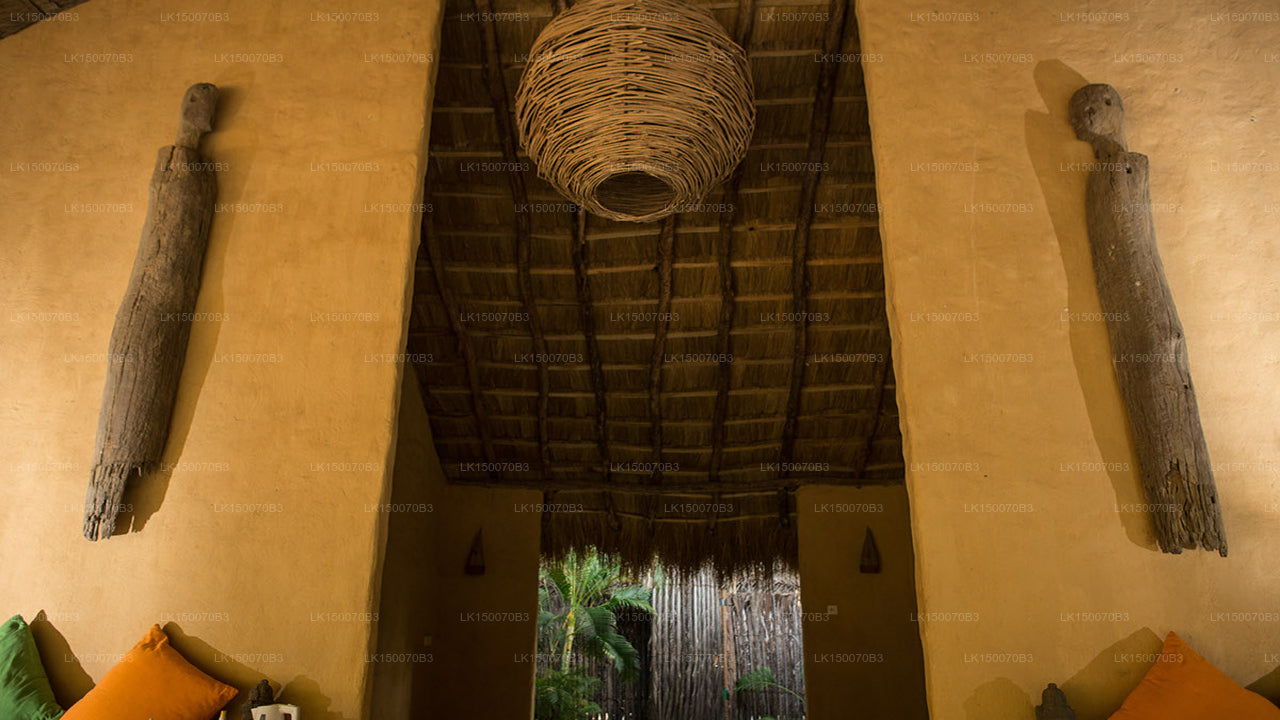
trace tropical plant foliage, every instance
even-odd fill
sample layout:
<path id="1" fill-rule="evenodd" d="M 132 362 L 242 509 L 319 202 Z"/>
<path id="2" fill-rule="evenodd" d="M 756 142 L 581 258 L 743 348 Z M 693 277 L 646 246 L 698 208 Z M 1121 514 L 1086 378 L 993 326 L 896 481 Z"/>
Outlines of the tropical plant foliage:
<path id="1" fill-rule="evenodd" d="M 796 692 L 778 682 L 771 668 L 765 666 L 761 666 L 741 675 L 735 685 L 735 694 L 742 693 L 760 692 L 773 688 L 779 689 L 789 694 L 803 702 L 804 698 L 802 694 Z M 769 717 L 763 717 L 759 720 L 775 720 Z"/>
<path id="2" fill-rule="evenodd" d="M 539 720 L 578 720 L 601 712 L 601 707 L 590 699 L 598 692 L 601 685 L 600 680 L 576 670 L 565 672 L 551 667 L 539 675 L 536 682 L 535 699 L 535 717 Z"/>
<path id="3" fill-rule="evenodd" d="M 551 667 L 538 674 L 535 717 L 539 720 L 577 720 L 600 709 L 590 700 L 602 684 L 574 667 L 575 658 L 582 657 L 609 661 L 621 680 L 636 680 L 641 670 L 638 650 L 618 631 L 617 613 L 624 611 L 653 614 L 652 589 L 635 583 L 623 573 L 619 560 L 590 549 L 581 553 L 573 552 L 556 562 L 543 564 L 539 592 L 540 610 L 538 620 L 539 644 L 551 657 Z"/>

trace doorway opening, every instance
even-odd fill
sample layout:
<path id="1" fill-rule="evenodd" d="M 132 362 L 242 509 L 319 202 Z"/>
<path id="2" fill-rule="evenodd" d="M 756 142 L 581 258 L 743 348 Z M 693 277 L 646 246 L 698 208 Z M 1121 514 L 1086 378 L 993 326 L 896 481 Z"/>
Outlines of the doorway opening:
<path id="1" fill-rule="evenodd" d="M 769 575 L 739 572 L 723 576 L 708 566 L 693 573 L 667 572 L 659 564 L 639 573 L 627 572 L 619 558 L 589 548 L 554 559 L 543 558 L 539 579 L 538 658 L 535 685 L 535 720 L 759 720 L 763 718 L 798 720 L 805 718 L 802 623 L 798 573 L 780 565 Z"/>
<path id="2" fill-rule="evenodd" d="M 651 224 L 619 222 L 590 214 L 558 194 L 521 150 L 513 102 L 540 31 L 573 2 L 521 2 L 516 13 L 472 13 L 466 1 L 446 2 L 423 201 L 424 217 L 407 339 L 419 396 L 401 405 L 421 406 L 428 453 L 437 463 L 438 513 L 428 519 L 439 560 L 432 645 L 438 661 L 425 672 L 437 716 L 532 717 L 537 675 L 553 668 L 554 640 L 539 638 L 538 613 L 563 614 L 554 598 L 539 599 L 539 560 L 594 549 L 619 558 L 630 583 L 654 582 L 652 617 L 615 617 L 614 628 L 649 665 L 632 686 L 612 688 L 608 674 L 597 678 L 601 713 L 661 720 L 837 716 L 855 704 L 870 715 L 918 720 L 925 714 L 903 454 L 887 315 L 876 184 L 853 3 L 833 0 L 827 12 L 794 13 L 757 2 L 729 6 L 698 0 L 748 52 L 758 120 L 743 163 L 699 204 Z M 872 525 L 884 555 L 883 570 L 861 571 L 860 558 Z M 458 554 L 476 547 L 481 530 L 486 564 L 481 574 L 467 575 Z M 778 563 L 788 568 L 763 585 L 734 584 Z M 525 617 L 529 621 L 502 625 L 470 622 L 470 617 Z M 775 650 L 749 652 L 755 635 L 771 635 Z M 800 606 L 800 574 L 809 611 Z M 662 567 L 659 577 L 633 569 Z"/>

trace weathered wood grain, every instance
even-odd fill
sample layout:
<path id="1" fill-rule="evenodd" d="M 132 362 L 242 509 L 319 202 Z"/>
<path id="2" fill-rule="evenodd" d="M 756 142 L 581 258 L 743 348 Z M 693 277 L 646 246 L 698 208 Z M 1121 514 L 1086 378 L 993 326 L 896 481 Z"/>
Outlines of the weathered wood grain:
<path id="1" fill-rule="evenodd" d="M 153 468 L 162 458 L 184 361 L 216 197 L 216 179 L 212 165 L 204 160 L 198 149 L 200 137 L 211 130 L 217 99 L 217 87 L 203 82 L 188 89 L 183 100 L 181 122 L 176 144 L 160 149 L 150 184 L 147 216 L 127 290 L 116 317 L 109 344 L 107 373 L 97 433 L 94 466 L 86 497 L 83 535 L 90 540 L 108 539 L 113 532 L 128 479 Z"/>
<path id="2" fill-rule="evenodd" d="M 1200 547 L 1227 556 L 1227 546 L 1218 498 L 1193 386 L 1183 331 L 1159 256 L 1150 209 L 1148 157 L 1127 150 L 1123 132 L 1123 111 L 1119 94 L 1109 85 L 1093 84 L 1078 90 L 1071 100 L 1070 117 L 1078 138 L 1092 143 L 1097 161 L 1090 173 L 1087 188 L 1087 226 L 1099 297 L 1111 344 L 1113 363 L 1131 428 L 1144 491 L 1153 516 L 1158 544 L 1164 552 L 1178 554 L 1185 548 Z"/>
<path id="3" fill-rule="evenodd" d="M 782 475 L 787 476 L 793 460 L 805 370 L 809 363 L 809 298 L 810 286 L 809 269 L 810 255 L 809 244 L 815 212 L 815 201 L 823 167 L 840 63 L 821 63 L 817 70 L 817 85 L 809 132 L 809 140 L 804 162 L 805 174 L 801 184 L 797 218 L 792 236 L 793 258 L 792 276 L 793 308 L 795 316 L 794 347 L 786 419 L 782 432 L 780 463 Z M 839 53 L 844 43 L 845 18 L 849 5 L 848 0 L 830 0 L 822 53 L 829 55 Z"/>
<path id="4" fill-rule="evenodd" d="M 673 288 L 673 263 L 675 252 L 676 226 L 676 216 L 669 216 L 662 221 L 657 253 L 659 261 L 656 267 L 659 291 L 649 377 L 649 408 L 653 471 L 650 475 L 650 483 L 657 484 L 662 481 L 662 453 L 663 445 L 661 400 L 664 353 L 670 325 Z"/>
<path id="5" fill-rule="evenodd" d="M 516 266 L 520 299 L 525 313 L 538 375 L 537 426 L 540 472 L 544 478 L 550 477 L 551 464 L 547 426 L 550 385 L 548 370 L 548 352 L 532 280 L 532 232 L 527 190 L 518 155 L 516 133 L 514 128 L 505 84 L 502 75 L 501 55 L 491 0 L 472 0 L 472 7 L 477 17 L 491 18 L 479 24 L 481 40 L 485 55 L 483 74 L 493 107 L 511 194 L 516 244 Z"/>

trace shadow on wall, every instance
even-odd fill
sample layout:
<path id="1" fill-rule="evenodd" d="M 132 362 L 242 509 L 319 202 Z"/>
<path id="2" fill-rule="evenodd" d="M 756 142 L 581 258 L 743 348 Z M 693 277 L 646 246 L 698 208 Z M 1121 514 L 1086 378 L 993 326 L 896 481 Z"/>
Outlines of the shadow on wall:
<path id="1" fill-rule="evenodd" d="M 1162 651 L 1163 641 L 1150 627 L 1144 627 L 1109 646 L 1069 679 L 1046 677 L 1043 684 L 1058 683 L 1079 720 L 1105 720 L 1117 711 L 1132 690 L 1137 687 Z M 965 702 L 966 720 L 987 720 L 991 718 L 1034 718 L 1034 708 L 1040 701 L 1038 694 L 1034 699 L 1007 678 L 999 678 L 980 686 Z M 1280 690 L 1280 667 L 1251 684 L 1248 688 L 1274 702 Z"/>
<path id="2" fill-rule="evenodd" d="M 182 456 L 200 394 L 212 362 L 222 324 L 220 320 L 192 322 L 178 393 L 170 421 L 170 427 L 161 467 L 132 480 L 127 486 L 114 535 L 140 532 L 163 503 L 175 467 Z M 234 203 L 241 197 L 251 164 L 252 151 L 222 147 L 218 133 L 225 130 L 243 103 L 246 94 L 242 86 L 249 83 L 230 84 L 221 80 L 213 133 L 206 136 L 202 143 L 202 152 L 206 160 L 227 168 L 228 172 L 217 172 L 217 204 Z M 201 274 L 201 286 L 194 311 L 215 318 L 225 318 L 224 294 L 221 283 L 235 212 L 215 212 Z M 247 147 L 252 148 L 257 138 L 248 138 Z M 140 158 L 139 162 L 150 163 L 151 158 Z"/>
<path id="3" fill-rule="evenodd" d="M 237 718 L 251 688 L 264 679 L 280 684 L 261 672 L 216 649 L 198 637 L 186 634 L 177 624 L 169 622 L 163 628 L 174 649 L 201 671 L 222 682 L 237 688 L 238 693 L 226 707 L 228 717 Z M 59 662 L 72 666 L 71 672 L 61 671 L 50 676 L 58 703 L 68 708 L 85 696 L 94 686 L 94 681 L 82 667 L 66 639 L 47 618 L 43 610 L 29 623 L 44 665 Z M 333 700 L 324 695 L 316 682 L 303 674 L 289 681 L 276 695 L 278 701 L 297 705 L 310 720 L 351 720 L 342 715 L 329 712 Z M 120 655 L 124 654 L 128 648 L 121 648 Z"/>
<path id="4" fill-rule="evenodd" d="M 1131 542 L 1156 553 L 1158 548 L 1150 518 L 1144 512 L 1119 512 L 1123 506 L 1133 507 L 1146 503 L 1139 479 L 1129 426 L 1112 364 L 1110 343 L 1098 298 L 1086 226 L 1085 200 L 1088 163 L 1094 159 L 1088 145 L 1078 140 L 1068 121 L 1068 105 L 1072 93 L 1089 82 L 1061 61 L 1049 60 L 1036 64 L 1034 78 L 1048 112 L 1027 111 L 1025 115 L 1026 146 L 1037 176 L 1059 245 L 1067 286 L 1067 307 L 1060 311 L 1060 319 L 1068 323 L 1069 338 L 1082 396 L 1102 462 L 1114 488 L 1118 518 Z"/>
<path id="5" fill-rule="evenodd" d="M 1082 669 L 1064 682 L 1049 677 L 1045 682 L 1057 682 L 1075 711 L 1077 720 L 1105 720 L 1118 709 L 1128 695 L 1139 683 L 1155 662 L 1163 647 L 1163 639 L 1151 629 L 1144 627 L 1111 645 L 1099 654 Z"/>
<path id="6" fill-rule="evenodd" d="M 328 711 L 333 701 L 324 695 L 316 682 L 304 675 L 297 676 L 279 688 L 279 681 L 238 661 L 234 655 L 230 656 L 216 649 L 201 639 L 184 633 L 179 626 L 172 622 L 165 625 L 163 629 L 170 639 L 171 645 L 200 670 L 238 689 L 237 695 L 227 707 L 229 717 L 236 718 L 246 700 L 250 689 L 263 679 L 270 680 L 277 689 L 276 701 L 297 705 L 307 720 L 349 720 L 342 715 Z M 260 650 L 249 654 L 253 656 L 268 655 L 268 659 L 252 658 L 255 662 L 269 662 L 269 652 Z"/>
<path id="7" fill-rule="evenodd" d="M 966 720 L 990 720 L 994 718 L 1007 718 L 1011 720 L 1019 718 L 1031 718 L 1035 717 L 1034 706 L 1027 693 L 1007 678 L 998 678 L 979 686 L 964 704 Z"/>
<path id="8" fill-rule="evenodd" d="M 1060 678 L 1043 677 L 1043 684 L 1057 683 L 1065 694 L 1068 702 L 1075 711 L 1077 720 L 1105 720 L 1115 712 L 1153 664 L 1162 647 L 1162 640 L 1149 628 L 1143 628 L 1110 646 L 1064 683 Z M 964 703 L 967 720 L 988 720 L 992 718 L 1035 718 L 1034 707 L 1040 703 L 1039 688 L 1034 698 L 1009 679 L 999 678 L 978 687 Z"/>
<path id="9" fill-rule="evenodd" d="M 82 667 L 66 639 L 54 625 L 48 621 L 43 609 L 30 621 L 29 625 L 43 663 L 48 666 L 54 663 L 62 663 L 64 668 L 57 673 L 48 673 L 58 703 L 63 707 L 68 707 L 81 698 L 94 686 L 94 681 Z"/>
<path id="10" fill-rule="evenodd" d="M 1280 705 L 1280 666 L 1278 666 L 1270 672 L 1246 686 L 1247 689 L 1261 695 L 1269 700 L 1274 704 Z"/>

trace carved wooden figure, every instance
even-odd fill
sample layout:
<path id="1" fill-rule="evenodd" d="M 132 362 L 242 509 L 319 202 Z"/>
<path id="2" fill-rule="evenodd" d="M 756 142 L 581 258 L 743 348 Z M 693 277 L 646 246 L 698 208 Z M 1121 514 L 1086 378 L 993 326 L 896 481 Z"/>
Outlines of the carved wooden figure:
<path id="1" fill-rule="evenodd" d="M 1064 693 L 1054 683 L 1050 683 L 1042 693 L 1042 704 L 1035 708 L 1036 720 L 1075 720 L 1075 712 L 1068 704 Z"/>
<path id="2" fill-rule="evenodd" d="M 160 149 L 150 184 L 148 211 L 130 280 L 110 337 L 107 374 L 98 426 L 94 465 L 85 503 L 83 534 L 92 541 L 107 538 L 113 533 L 126 482 L 161 461 L 185 355 L 216 198 L 216 179 L 212 167 L 199 153 L 200 137 L 211 131 L 218 95 L 216 86 L 202 82 L 187 89 L 182 104 L 180 126 L 175 144 Z"/>
<path id="3" fill-rule="evenodd" d="M 1097 162 L 1089 176 L 1087 190 L 1087 226 L 1099 297 L 1110 340 L 1116 374 L 1129 419 L 1147 503 L 1151 504 L 1158 544 L 1165 553 L 1180 553 L 1182 549 L 1200 547 L 1227 556 L 1227 544 L 1214 480 L 1190 374 L 1183 332 L 1157 250 L 1150 206 L 1147 156 L 1127 150 L 1124 134 L 1124 114 L 1119 93 L 1107 84 L 1092 84 L 1078 90 L 1070 101 L 1070 119 L 1078 138 L 1091 143 Z"/>
<path id="4" fill-rule="evenodd" d="M 253 720 L 253 709 L 264 706 L 275 704 L 274 691 L 269 681 L 264 678 L 251 690 L 247 701 L 241 710 L 241 720 Z"/>

